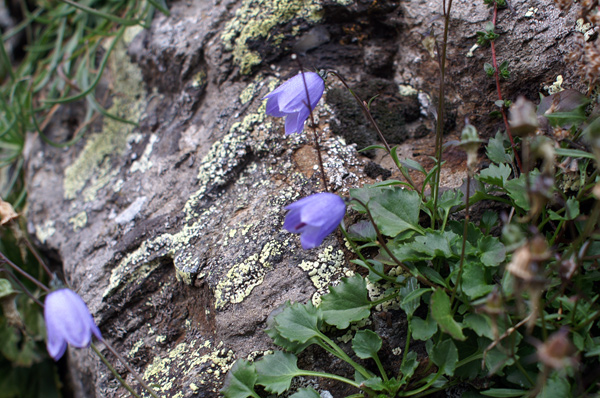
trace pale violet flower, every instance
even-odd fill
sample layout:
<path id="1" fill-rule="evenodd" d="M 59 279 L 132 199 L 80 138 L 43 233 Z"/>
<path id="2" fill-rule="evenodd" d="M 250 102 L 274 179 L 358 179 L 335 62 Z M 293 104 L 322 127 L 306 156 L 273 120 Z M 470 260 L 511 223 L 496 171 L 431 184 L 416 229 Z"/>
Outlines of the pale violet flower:
<path id="1" fill-rule="evenodd" d="M 310 114 L 307 104 L 308 104 L 306 92 L 307 87 L 310 101 L 310 108 L 313 109 L 319 101 L 322 96 L 324 89 L 324 81 L 317 73 L 311 72 L 304 72 L 304 79 L 303 78 L 301 73 L 288 80 L 263 98 L 267 100 L 266 111 L 267 115 L 278 117 L 286 117 L 285 124 L 285 135 L 302 132 L 304 123 Z M 304 83 L 305 79 L 306 83 L 306 89 Z"/>
<path id="2" fill-rule="evenodd" d="M 65 288 L 51 292 L 46 296 L 44 308 L 44 317 L 46 325 L 47 337 L 47 351 L 54 360 L 58 360 L 63 356 L 68 344 L 78 348 L 90 347 L 92 333 L 100 340 L 102 339 L 100 331 L 93 319 L 85 303 L 80 296 L 71 290 Z"/>
<path id="3" fill-rule="evenodd" d="M 327 193 L 318 193 L 304 198 L 285 207 L 289 212 L 286 217 L 284 223 L 284 229 L 293 233 L 301 233 L 300 241 L 304 250 L 311 249 L 319 246 L 327 235 L 334 231 L 340 223 L 345 215 L 346 207 L 344 200 L 335 194 Z"/>

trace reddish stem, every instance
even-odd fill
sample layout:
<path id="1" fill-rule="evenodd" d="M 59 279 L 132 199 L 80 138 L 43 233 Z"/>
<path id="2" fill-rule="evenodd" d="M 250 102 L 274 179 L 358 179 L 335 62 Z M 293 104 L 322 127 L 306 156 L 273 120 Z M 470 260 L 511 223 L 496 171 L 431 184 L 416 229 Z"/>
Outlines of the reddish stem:
<path id="1" fill-rule="evenodd" d="M 519 170 L 523 170 L 522 164 L 515 145 L 506 113 L 506 109 L 504 105 L 502 105 L 501 110 L 502 115 L 505 126 L 515 157 Z M 493 65 L 497 91 L 499 101 L 504 101 L 502 95 L 500 86 L 499 69 L 497 65 L 497 60 L 495 48 L 495 41 L 491 40 L 492 61 Z M 495 28 L 497 17 L 497 4 L 498 3 L 494 2 L 494 6 L 492 23 Z"/>

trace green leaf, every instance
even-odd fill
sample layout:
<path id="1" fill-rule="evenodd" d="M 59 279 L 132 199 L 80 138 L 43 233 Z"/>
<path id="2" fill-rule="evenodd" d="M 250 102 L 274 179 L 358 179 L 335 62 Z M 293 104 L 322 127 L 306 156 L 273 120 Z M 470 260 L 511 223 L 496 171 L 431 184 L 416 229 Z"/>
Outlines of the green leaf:
<path id="1" fill-rule="evenodd" d="M 2 278 L 0 278 L 0 298 L 3 298 L 10 295 L 17 293 L 12 287 L 12 285 L 9 280 Z"/>
<path id="2" fill-rule="evenodd" d="M 458 351 L 452 339 L 447 339 L 434 346 L 429 354 L 431 359 L 445 375 L 453 376 L 455 367 L 458 360 Z"/>
<path id="3" fill-rule="evenodd" d="M 465 336 L 462 332 L 462 327 L 453 318 L 451 310 L 450 300 L 449 298 L 443 289 L 436 289 L 432 295 L 430 300 L 431 312 L 432 317 L 438 324 L 443 331 L 449 334 L 454 338 L 458 340 L 465 340 Z"/>
<path id="4" fill-rule="evenodd" d="M 492 65 L 488 63 L 484 63 L 484 70 L 488 77 L 493 77 L 495 72 L 495 70 Z"/>
<path id="5" fill-rule="evenodd" d="M 364 188 L 351 190 L 351 197 L 359 199 L 367 205 L 375 222 L 383 234 L 387 236 L 394 237 L 404 231 L 409 230 L 422 231 L 418 224 L 420 202 L 419 193 L 405 189 L 374 188 L 367 186 Z M 359 212 L 365 212 L 364 208 L 358 204 L 354 206 Z"/>
<path id="6" fill-rule="evenodd" d="M 527 189 L 525 177 L 525 173 L 523 173 L 518 178 L 514 178 L 506 182 L 505 187 L 509 195 L 516 205 L 528 212 L 530 208 L 529 199 L 527 193 Z M 539 176 L 540 172 L 536 169 L 529 173 L 531 186 L 533 186 L 536 178 Z"/>
<path id="7" fill-rule="evenodd" d="M 426 321 L 416 316 L 410 321 L 412 333 L 412 337 L 417 340 L 425 341 L 431 338 L 438 330 L 437 324 L 428 314 Z"/>
<path id="8" fill-rule="evenodd" d="M 280 394 L 289 389 L 293 377 L 299 376 L 303 374 L 297 366 L 297 357 L 290 353 L 285 353 L 278 351 L 271 355 L 264 356 L 260 361 L 255 363 L 256 370 L 258 374 L 257 380 L 257 384 L 263 385 L 268 392 Z"/>
<path id="9" fill-rule="evenodd" d="M 420 296 L 432 290 L 429 288 L 418 288 L 418 283 L 416 278 L 412 277 L 408 278 L 405 284 L 400 290 L 400 296 L 403 297 L 400 307 L 403 309 L 409 318 L 413 315 L 414 311 L 420 306 Z"/>
<path id="10" fill-rule="evenodd" d="M 426 171 L 420 163 L 414 160 L 410 159 L 405 159 L 401 161 L 402 165 L 409 169 L 415 170 L 420 172 L 425 175 L 428 173 Z"/>
<path id="11" fill-rule="evenodd" d="M 505 163 L 509 164 L 512 163 L 512 155 L 508 155 L 503 142 L 508 141 L 506 135 L 499 132 L 497 132 L 495 138 L 490 139 L 486 148 L 486 153 L 489 159 L 493 162 L 497 164 Z"/>
<path id="12" fill-rule="evenodd" d="M 416 261 L 431 260 L 435 258 L 454 258 L 459 257 L 450 249 L 458 240 L 458 236 L 452 231 L 428 231 L 422 236 L 418 236 L 411 242 L 407 242 L 392 248 L 394 255 L 401 261 Z"/>
<path id="13" fill-rule="evenodd" d="M 544 115 L 548 120 L 553 127 L 561 126 L 565 126 L 577 125 L 584 122 L 587 118 L 585 111 L 581 106 L 575 110 L 570 112 L 556 112 Z"/>
<path id="14" fill-rule="evenodd" d="M 528 391 L 516 389 L 509 389 L 495 388 L 497 389 L 492 389 L 480 392 L 482 395 L 487 396 L 499 398 L 522 397 L 528 395 Z"/>
<path id="15" fill-rule="evenodd" d="M 570 385 L 568 380 L 563 376 L 562 378 L 558 373 L 554 373 L 552 376 L 547 379 L 545 384 L 541 392 L 538 396 L 540 398 L 568 398 L 572 397 L 570 390 Z"/>
<path id="16" fill-rule="evenodd" d="M 292 341 L 282 336 L 277 328 L 278 324 L 277 320 L 277 316 L 287 309 L 291 307 L 291 303 L 288 301 L 282 306 L 274 310 L 267 319 L 267 328 L 265 331 L 275 344 L 283 348 L 288 351 L 298 354 L 310 345 L 318 343 L 316 339 L 312 338 L 302 343 L 296 341 Z M 283 318 L 287 320 L 287 317 Z"/>
<path id="17" fill-rule="evenodd" d="M 351 239 L 358 241 L 375 241 L 377 238 L 376 230 L 375 229 L 370 221 L 361 221 L 352 225 L 348 229 L 348 233 Z"/>
<path id="18" fill-rule="evenodd" d="M 288 398 L 321 398 L 320 394 L 312 388 L 308 387 L 309 388 L 302 388 Z"/>
<path id="19" fill-rule="evenodd" d="M 293 342 L 297 342 L 303 344 L 320 335 L 320 327 L 322 323 L 321 311 L 313 306 L 311 302 L 306 303 L 308 304 L 295 303 L 284 309 L 285 310 L 274 318 L 276 323 L 274 326 L 281 336 Z"/>
<path id="20" fill-rule="evenodd" d="M 576 159 L 583 158 L 587 158 L 595 161 L 595 157 L 591 153 L 584 151 L 575 149 L 561 148 L 554 148 L 554 151 L 556 155 L 560 156 L 571 157 Z"/>
<path id="21" fill-rule="evenodd" d="M 254 386 L 257 380 L 257 373 L 254 364 L 242 359 L 236 361 L 228 373 L 224 382 L 223 388 L 219 391 L 227 398 L 236 398 L 259 397 L 254 390 Z"/>
<path id="22" fill-rule="evenodd" d="M 410 351 L 404 355 L 405 357 L 402 362 L 400 371 L 402 375 L 402 381 L 408 382 L 413 375 L 415 371 L 419 365 L 416 352 Z"/>
<path id="23" fill-rule="evenodd" d="M 489 267 L 496 266 L 504 262 L 506 255 L 506 250 L 503 244 L 495 237 L 487 235 L 480 238 L 477 243 L 477 249 L 479 253 L 481 261 L 484 265 Z"/>
<path id="24" fill-rule="evenodd" d="M 366 387 L 374 391 L 384 391 L 385 389 L 385 385 L 380 377 L 373 377 L 373 378 L 367 379 L 361 382 L 361 386 L 362 386 Z"/>
<path id="25" fill-rule="evenodd" d="M 352 341 L 352 347 L 357 356 L 362 359 L 373 358 L 377 358 L 377 352 L 381 349 L 382 345 L 382 341 L 380 337 L 374 332 L 370 330 L 359 330 Z"/>
<path id="26" fill-rule="evenodd" d="M 462 291 L 472 300 L 479 298 L 489 293 L 493 290 L 493 287 L 487 279 L 486 270 L 479 262 L 466 261 L 464 266 L 461 284 Z"/>
<path id="27" fill-rule="evenodd" d="M 574 198 L 569 198 L 566 202 L 564 209 L 566 211 L 560 215 L 552 210 L 548 210 L 549 218 L 552 220 L 573 220 L 578 217 L 580 213 L 579 202 Z"/>
<path id="28" fill-rule="evenodd" d="M 481 171 L 477 178 L 480 181 L 484 183 L 497 186 L 503 188 L 505 183 L 509 178 L 512 173 L 512 169 L 506 164 L 503 163 L 498 165 L 492 164 L 487 168 L 482 170 Z"/>
<path id="29" fill-rule="evenodd" d="M 491 322 L 489 318 L 485 315 L 481 314 L 475 314 L 471 313 L 466 315 L 464 319 L 463 324 L 467 327 L 473 330 L 477 335 L 481 337 L 485 337 L 491 340 L 494 340 L 494 338 L 491 326 Z"/>
<path id="30" fill-rule="evenodd" d="M 459 190 L 447 190 L 443 192 L 438 201 L 438 207 L 442 209 L 444 213 L 449 213 L 452 208 L 453 207 L 461 205 L 464 203 L 464 194 Z"/>
<path id="31" fill-rule="evenodd" d="M 330 293 L 322 296 L 322 301 L 319 308 L 322 312 L 324 321 L 329 324 L 335 326 L 339 329 L 346 329 L 350 322 L 356 322 L 368 317 L 370 314 L 371 303 L 368 297 L 368 293 L 365 280 L 359 275 L 355 275 L 350 278 L 343 278 L 337 286 L 329 287 Z"/>

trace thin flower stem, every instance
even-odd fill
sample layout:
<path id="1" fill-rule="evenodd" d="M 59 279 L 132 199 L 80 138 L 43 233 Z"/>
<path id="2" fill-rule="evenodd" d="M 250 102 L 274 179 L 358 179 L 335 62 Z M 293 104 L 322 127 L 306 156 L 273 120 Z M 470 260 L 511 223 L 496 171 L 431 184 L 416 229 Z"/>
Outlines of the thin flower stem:
<path id="1" fill-rule="evenodd" d="M 450 15 L 453 0 L 449 0 L 446 9 L 446 1 L 443 2 L 444 26 L 444 37 L 442 47 L 442 52 L 439 59 L 440 75 L 440 80 L 438 96 L 438 105 L 436 125 L 436 148 L 435 146 L 437 167 L 432 193 L 434 201 L 432 215 L 432 227 L 435 227 L 437 215 L 437 205 L 439 193 L 439 188 L 441 181 L 441 172 L 443 149 L 444 116 L 445 100 L 445 85 L 446 63 L 446 56 L 448 39 Z"/>
<path id="2" fill-rule="evenodd" d="M 382 298 L 371 302 L 370 304 L 371 308 L 372 308 L 378 305 L 394 299 L 400 294 L 400 291 L 398 289 L 396 292 L 390 295 L 386 296 Z"/>
<path id="3" fill-rule="evenodd" d="M 375 361 L 379 371 L 384 381 L 384 382 L 388 382 L 389 380 L 385 370 L 377 354 L 375 354 L 373 358 L 374 362 Z"/>
<path id="4" fill-rule="evenodd" d="M 23 292 L 24 293 L 37 304 L 43 308 L 43 305 L 33 293 L 29 291 L 25 285 L 9 270 L 2 267 L 1 269 L 0 267 L 0 272 L 4 272 L 14 283 L 20 287 Z"/>
<path id="5" fill-rule="evenodd" d="M 450 302 L 450 307 L 454 302 L 455 297 L 461 283 L 462 276 L 464 268 L 465 251 L 466 247 L 468 230 L 468 225 L 470 217 L 469 210 L 470 183 L 471 174 L 471 170 L 468 170 L 467 175 L 466 195 L 465 212 L 465 216 L 464 223 L 462 244 L 459 271 L 457 276 L 456 283 L 452 291 Z"/>
<path id="6" fill-rule="evenodd" d="M 26 246 L 34 256 L 38 262 L 51 279 L 52 277 L 53 279 L 53 274 L 45 262 L 41 257 L 30 241 L 27 236 L 24 236 L 23 238 Z"/>
<path id="7" fill-rule="evenodd" d="M 352 380 L 333 374 L 325 373 L 323 372 L 311 371 L 300 369 L 301 374 L 297 374 L 300 376 L 309 376 L 326 378 L 343 382 L 352 386 L 356 388 L 360 389 L 360 384 Z M 363 396 L 362 394 L 357 396 Z"/>
<path id="8" fill-rule="evenodd" d="M 143 387 L 147 391 L 155 398 L 159 398 L 157 394 L 154 391 L 141 377 L 115 349 L 113 346 L 103 339 L 102 341 L 105 345 L 108 350 L 117 358 L 134 377 Z"/>
<path id="9" fill-rule="evenodd" d="M 407 325 L 406 340 L 404 349 L 403 356 L 400 367 L 401 370 L 406 362 L 406 358 L 409 351 L 411 338 L 412 334 L 412 326 L 411 328 L 412 314 L 407 320 Z"/>
<path id="10" fill-rule="evenodd" d="M 50 292 L 50 289 L 36 279 L 28 273 L 12 262 L 2 253 L 0 251 L 0 263 L 3 262 L 7 264 L 12 268 L 23 276 L 27 279 L 46 292 Z"/>
<path id="11" fill-rule="evenodd" d="M 326 180 L 326 176 L 319 142 L 319 138 L 317 133 L 317 129 L 311 105 L 310 97 L 308 88 L 302 64 L 300 60 L 297 56 L 294 56 L 299 66 L 302 78 L 306 96 L 307 101 L 306 105 L 309 111 L 310 116 L 311 120 L 311 127 L 313 131 L 315 145 L 316 151 L 317 149 L 318 160 L 321 172 L 321 178 L 324 185 L 324 191 L 329 193 L 328 185 Z"/>
<path id="12" fill-rule="evenodd" d="M 350 245 L 352 247 L 352 251 L 357 254 L 364 264 L 369 271 L 382 278 L 391 282 L 395 282 L 397 278 L 390 277 L 384 273 L 380 272 L 370 265 L 370 264 L 367 260 L 362 254 L 356 245 L 352 240 L 347 232 L 344 227 L 340 223 L 340 228 L 346 240 Z"/>
<path id="13" fill-rule="evenodd" d="M 337 77 L 340 81 L 345 87 L 353 96 L 359 105 L 360 108 L 364 115 L 374 128 L 378 135 L 380 140 L 383 144 L 385 149 L 390 156 L 394 159 L 392 155 L 392 150 L 380 129 L 369 110 L 365 102 L 352 90 L 350 88 L 343 78 L 336 71 L 332 70 L 328 70 L 327 72 L 332 74 Z M 415 184 L 407 170 L 399 164 L 394 161 L 399 170 L 409 184 L 421 195 L 419 188 Z"/>
<path id="14" fill-rule="evenodd" d="M 374 228 L 378 237 L 378 241 L 381 246 L 392 260 L 406 272 L 416 278 L 422 283 L 428 286 L 433 287 L 437 287 L 437 286 L 425 278 L 420 275 L 414 273 L 405 265 L 395 257 L 395 256 L 387 246 L 385 240 L 380 231 L 372 216 L 370 211 L 365 203 L 360 200 L 355 198 L 350 198 L 360 204 L 366 211 L 370 221 Z"/>
<path id="15" fill-rule="evenodd" d="M 368 379 L 372 376 L 369 373 L 365 368 L 354 361 L 334 342 L 325 335 L 323 333 L 319 333 L 318 337 L 322 339 L 324 343 L 330 346 L 337 354 L 336 356 L 349 364 L 354 368 L 363 376 Z"/>
<path id="16" fill-rule="evenodd" d="M 501 112 L 505 126 L 506 131 L 510 141 L 512 149 L 520 171 L 524 170 L 523 169 L 521 160 L 517 152 L 516 148 L 508 121 L 506 113 L 506 109 L 504 105 L 502 105 Z M 491 40 L 490 43 L 492 55 L 492 62 L 494 70 L 498 98 L 500 101 L 504 101 L 502 95 L 500 86 L 499 69 L 497 64 L 497 60 L 495 48 L 495 40 Z M 498 2 L 494 1 L 494 5 L 492 21 L 492 24 L 495 28 L 497 17 L 497 3 Z"/>
<path id="17" fill-rule="evenodd" d="M 115 376 L 122 386 L 126 388 L 131 394 L 137 398 L 141 398 L 132 388 L 119 374 L 106 358 L 99 350 L 94 343 L 91 343 L 91 348 L 98 356 L 111 372 Z"/>

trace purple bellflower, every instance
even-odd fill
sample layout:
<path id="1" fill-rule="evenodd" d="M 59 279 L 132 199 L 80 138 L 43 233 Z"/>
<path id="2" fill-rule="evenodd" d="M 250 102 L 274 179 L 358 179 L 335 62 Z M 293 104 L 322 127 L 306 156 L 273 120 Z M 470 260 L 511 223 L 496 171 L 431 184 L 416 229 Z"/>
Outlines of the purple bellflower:
<path id="1" fill-rule="evenodd" d="M 302 132 L 306 120 L 310 114 L 307 104 L 308 104 L 306 90 L 308 88 L 308 96 L 310 100 L 310 109 L 314 109 L 322 96 L 324 89 L 324 81 L 317 73 L 311 72 L 305 72 L 303 80 L 302 72 L 288 80 L 263 98 L 267 100 L 266 111 L 267 115 L 278 117 L 286 117 L 285 126 L 285 135 Z M 304 79 L 306 81 L 306 89 L 304 83 Z"/>
<path id="2" fill-rule="evenodd" d="M 93 319 L 85 303 L 80 296 L 71 290 L 65 288 L 51 292 L 46 296 L 44 310 L 44 317 L 46 325 L 47 335 L 47 351 L 54 360 L 58 360 L 63 356 L 68 344 L 78 348 L 90 347 L 92 333 L 100 340 L 102 339 L 100 331 Z"/>
<path id="3" fill-rule="evenodd" d="M 304 250 L 311 249 L 319 246 L 327 235 L 334 231 L 340 223 L 345 215 L 346 207 L 344 200 L 335 194 L 327 193 L 318 193 L 304 198 L 285 207 L 289 212 L 286 217 L 284 223 L 284 229 L 293 233 L 301 233 L 300 241 Z"/>

